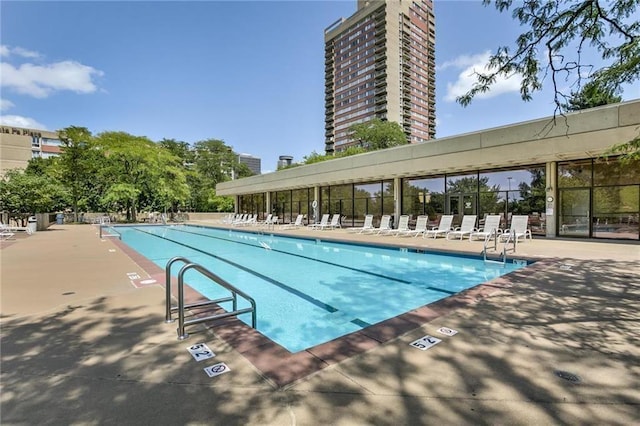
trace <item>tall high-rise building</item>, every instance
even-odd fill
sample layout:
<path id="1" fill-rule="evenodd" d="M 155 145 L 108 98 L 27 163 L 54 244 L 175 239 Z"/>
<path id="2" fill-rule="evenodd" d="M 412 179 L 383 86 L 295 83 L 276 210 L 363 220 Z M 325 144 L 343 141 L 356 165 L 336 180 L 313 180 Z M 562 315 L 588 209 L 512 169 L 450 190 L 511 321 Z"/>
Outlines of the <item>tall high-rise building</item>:
<path id="1" fill-rule="evenodd" d="M 325 151 L 329 153 L 342 150 L 355 142 L 349 139 L 348 132 L 350 126 L 376 118 L 396 122 L 401 125 L 410 143 L 423 142 L 435 137 L 435 19 L 432 0 L 358 0 L 356 12 L 348 18 L 341 18 L 325 29 Z"/>
<path id="2" fill-rule="evenodd" d="M 249 169 L 256 175 L 261 175 L 261 159 L 258 157 L 256 157 L 249 154 L 240 153 L 238 157 L 239 162 L 246 164 Z"/>

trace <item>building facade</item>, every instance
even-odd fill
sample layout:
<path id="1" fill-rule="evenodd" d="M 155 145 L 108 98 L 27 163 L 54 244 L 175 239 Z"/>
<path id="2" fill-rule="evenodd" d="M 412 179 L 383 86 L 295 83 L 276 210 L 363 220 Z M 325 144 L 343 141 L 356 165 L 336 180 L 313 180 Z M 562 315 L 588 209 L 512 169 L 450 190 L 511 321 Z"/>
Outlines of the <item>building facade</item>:
<path id="1" fill-rule="evenodd" d="M 2 125 L 0 128 L 0 175 L 4 175 L 7 170 L 14 169 L 25 169 L 30 159 L 38 157 L 46 158 L 59 155 L 61 151 L 61 142 L 57 132 L 35 129 L 31 129 Z"/>
<path id="2" fill-rule="evenodd" d="M 241 163 L 246 164 L 249 169 L 256 175 L 261 174 L 261 159 L 257 157 L 253 156 L 249 154 L 238 154 L 238 161 Z"/>
<path id="3" fill-rule="evenodd" d="M 435 138 L 435 20 L 432 1 L 420 0 L 358 0 L 358 8 L 355 14 L 346 19 L 342 18 L 325 29 L 325 152 L 331 153 L 345 149 L 354 142 L 349 139 L 348 131 L 350 126 L 376 118 L 396 122 L 401 125 L 410 143 L 423 142 Z"/>
<path id="4" fill-rule="evenodd" d="M 458 226 L 464 214 L 477 215 L 480 223 L 487 214 L 501 214 L 503 228 L 509 228 L 511 215 L 529 215 L 529 229 L 536 236 L 631 240 L 640 241 L 640 161 L 624 162 L 604 155 L 611 146 L 634 139 L 640 131 L 640 99 L 572 113 L 561 119 L 551 117 L 435 140 L 430 143 L 406 145 L 283 170 L 263 175 L 217 184 L 216 194 L 236 196 L 236 211 L 264 215 L 274 213 L 287 224 L 299 214 L 305 214 L 309 224 L 325 213 L 342 215 L 342 226 L 361 226 L 366 214 L 373 214 L 378 222 L 382 215 L 410 215 L 413 221 L 420 215 L 427 215 L 435 225 L 443 214 L 454 214 L 454 226 Z"/>

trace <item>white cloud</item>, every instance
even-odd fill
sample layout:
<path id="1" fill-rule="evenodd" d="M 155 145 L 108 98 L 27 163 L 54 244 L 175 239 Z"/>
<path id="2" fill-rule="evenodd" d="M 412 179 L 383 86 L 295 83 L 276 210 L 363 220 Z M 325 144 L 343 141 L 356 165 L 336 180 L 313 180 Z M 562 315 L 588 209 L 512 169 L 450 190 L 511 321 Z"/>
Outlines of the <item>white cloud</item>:
<path id="1" fill-rule="evenodd" d="M 21 57 L 28 58 L 39 58 L 42 56 L 40 53 L 19 47 L 14 47 L 12 48 L 7 45 L 0 45 L 0 56 L 9 56 L 13 54 Z"/>
<path id="2" fill-rule="evenodd" d="M 14 107 L 15 106 L 11 101 L 3 99 L 0 99 L 0 111 L 5 111 L 10 109 Z"/>
<path id="3" fill-rule="evenodd" d="M 0 73 L 2 77 L 2 86 L 12 89 L 19 93 L 28 95 L 38 98 L 44 98 L 56 91 L 68 90 L 78 93 L 93 93 L 98 89 L 92 78 L 101 76 L 105 73 L 92 67 L 84 65 L 74 61 L 63 61 L 51 64 L 39 65 L 28 63 L 16 67 L 7 63 L 0 63 Z"/>
<path id="4" fill-rule="evenodd" d="M 476 65 L 480 63 L 486 63 L 490 55 L 490 51 L 486 51 L 480 54 L 470 55 L 461 55 L 452 60 L 444 62 L 436 67 L 437 71 L 443 70 L 449 68 L 464 68 Z"/>
<path id="5" fill-rule="evenodd" d="M 467 93 L 473 86 L 477 79 L 475 73 L 486 73 L 489 71 L 487 67 L 488 61 L 491 53 L 487 51 L 483 53 L 475 55 L 463 55 L 451 61 L 447 61 L 438 67 L 442 70 L 449 68 L 464 68 L 458 75 L 456 81 L 452 83 L 448 82 L 446 88 L 446 93 L 443 99 L 448 102 L 454 102 L 456 98 Z M 517 74 L 508 77 L 498 76 L 488 92 L 483 93 L 479 93 L 474 97 L 477 99 L 486 99 L 506 93 L 515 92 L 520 92 L 521 76 Z"/>
<path id="6" fill-rule="evenodd" d="M 34 129 L 47 130 L 44 125 L 29 117 L 26 117 L 14 115 L 0 115 L 0 124 L 4 125 L 9 126 Z"/>
<path id="7" fill-rule="evenodd" d="M 38 58 L 42 56 L 37 52 L 28 50 L 20 47 L 17 47 L 12 49 L 12 53 L 25 58 Z"/>

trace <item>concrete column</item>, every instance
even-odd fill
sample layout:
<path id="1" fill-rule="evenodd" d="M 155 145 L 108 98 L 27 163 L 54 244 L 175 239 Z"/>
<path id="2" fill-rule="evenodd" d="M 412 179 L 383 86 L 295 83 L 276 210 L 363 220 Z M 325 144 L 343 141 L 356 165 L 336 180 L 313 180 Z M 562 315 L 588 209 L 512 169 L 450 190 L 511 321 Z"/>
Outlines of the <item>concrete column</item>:
<path id="1" fill-rule="evenodd" d="M 272 213 L 271 200 L 270 192 L 267 191 L 265 194 L 265 198 L 266 214 Z"/>
<path id="2" fill-rule="evenodd" d="M 401 214 L 401 202 L 402 204 L 401 196 L 401 178 L 395 177 L 393 183 L 394 181 L 394 227 L 397 228 L 399 218 Z"/>
<path id="3" fill-rule="evenodd" d="M 558 214 L 557 190 L 557 171 L 556 162 L 548 162 L 546 165 L 546 221 L 546 237 L 556 237 L 556 226 Z"/>
<path id="4" fill-rule="evenodd" d="M 318 186 L 314 186 L 314 190 L 313 201 L 317 202 L 317 207 L 313 209 L 313 223 L 315 223 L 319 222 L 320 218 L 320 187 Z"/>

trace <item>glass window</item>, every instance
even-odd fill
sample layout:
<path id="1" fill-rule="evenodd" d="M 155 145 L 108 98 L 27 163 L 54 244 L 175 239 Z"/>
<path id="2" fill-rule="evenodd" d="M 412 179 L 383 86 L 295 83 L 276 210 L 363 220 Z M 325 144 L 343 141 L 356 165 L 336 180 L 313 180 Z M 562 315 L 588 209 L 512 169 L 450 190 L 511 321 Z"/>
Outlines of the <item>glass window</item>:
<path id="1" fill-rule="evenodd" d="M 586 160 L 582 161 L 577 161 L 558 164 L 558 188 L 581 187 L 590 187 L 592 181 L 591 177 L 592 173 L 591 160 Z"/>
<path id="2" fill-rule="evenodd" d="M 607 160 L 596 160 L 594 163 L 594 186 L 626 185 L 631 184 L 636 184 L 640 183 L 640 160 L 633 161 L 623 164 L 616 159 L 611 159 Z"/>
<path id="3" fill-rule="evenodd" d="M 446 191 L 449 193 L 478 193 L 478 176 L 477 172 L 472 174 L 458 175 L 447 175 L 446 180 Z"/>
<path id="4" fill-rule="evenodd" d="M 402 179 L 402 214 L 408 214 L 416 217 L 420 215 L 428 215 L 431 220 L 436 220 L 438 214 L 444 214 L 444 195 L 445 181 L 444 177 L 436 177 L 432 178 L 412 179 Z"/>
<path id="5" fill-rule="evenodd" d="M 593 219 L 593 229 L 594 237 L 620 239 L 638 239 L 640 229 L 638 220 L 640 209 L 640 185 L 630 185 L 628 186 L 606 187 L 598 187 L 593 189 L 593 206 L 594 210 Z"/>
<path id="6" fill-rule="evenodd" d="M 589 217 L 590 193 L 590 189 L 562 189 L 559 193 L 559 234 L 564 236 L 589 237 L 589 225 L 590 221 Z"/>

